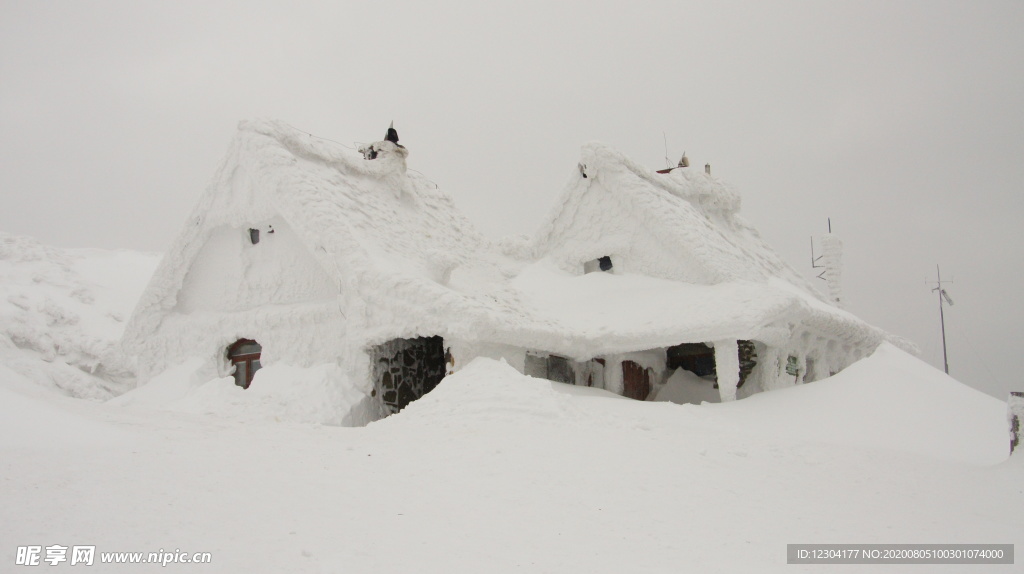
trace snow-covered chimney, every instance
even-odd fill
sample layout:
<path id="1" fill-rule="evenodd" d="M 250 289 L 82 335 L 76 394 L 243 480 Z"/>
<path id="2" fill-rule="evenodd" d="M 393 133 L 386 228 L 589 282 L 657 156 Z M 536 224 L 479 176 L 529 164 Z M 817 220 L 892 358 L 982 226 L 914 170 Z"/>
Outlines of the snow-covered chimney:
<path id="1" fill-rule="evenodd" d="M 1012 456 L 1019 445 L 1020 447 L 1022 431 L 1022 423 L 1024 423 L 1024 392 L 1016 391 L 1010 393 L 1008 404 L 1008 418 L 1010 429 L 1010 453 Z"/>
<path id="2" fill-rule="evenodd" d="M 710 163 L 706 163 L 705 168 L 705 173 L 708 175 L 712 174 L 711 173 L 711 168 Z"/>
<path id="3" fill-rule="evenodd" d="M 821 265 L 824 269 L 822 276 L 826 280 L 829 300 L 838 307 L 842 308 L 844 304 L 841 287 L 842 263 L 842 241 L 832 234 L 828 234 L 817 238 L 822 250 Z"/>

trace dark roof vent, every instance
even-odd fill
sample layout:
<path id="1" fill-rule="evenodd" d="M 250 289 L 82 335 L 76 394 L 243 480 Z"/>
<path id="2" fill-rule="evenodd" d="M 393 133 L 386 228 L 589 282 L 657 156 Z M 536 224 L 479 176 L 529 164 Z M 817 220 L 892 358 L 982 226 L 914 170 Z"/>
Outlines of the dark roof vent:
<path id="1" fill-rule="evenodd" d="M 613 264 L 610 256 L 603 256 L 596 259 L 588 261 L 584 263 L 584 274 L 600 271 L 605 272 L 611 271 L 613 267 Z"/>

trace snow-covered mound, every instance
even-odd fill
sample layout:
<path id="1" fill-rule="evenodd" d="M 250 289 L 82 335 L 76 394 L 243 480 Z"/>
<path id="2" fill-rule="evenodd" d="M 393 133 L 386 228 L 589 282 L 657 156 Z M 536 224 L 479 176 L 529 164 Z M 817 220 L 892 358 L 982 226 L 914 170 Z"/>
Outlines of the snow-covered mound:
<path id="1" fill-rule="evenodd" d="M 242 421 L 266 421 L 353 426 L 364 426 L 369 420 L 351 420 L 352 414 L 366 411 L 352 408 L 365 398 L 345 381 L 345 374 L 337 364 L 323 364 L 307 368 L 300 368 L 278 363 L 261 369 L 256 374 L 251 387 L 245 390 L 236 385 L 233 377 L 219 377 L 214 373 L 204 371 L 198 359 L 193 359 L 175 367 L 168 369 L 147 384 L 132 390 L 110 401 L 113 405 L 211 415 L 226 419 Z"/>
<path id="2" fill-rule="evenodd" d="M 90 418 L 69 408 L 71 399 L 63 403 L 54 403 L 55 399 L 63 398 L 39 387 L 38 383 L 22 376 L 0 363 L 0 449 L 18 450 L 23 449 L 78 448 L 108 445 L 112 443 L 124 443 L 130 441 L 130 432 Z"/>
<path id="3" fill-rule="evenodd" d="M 873 354 L 832 377 L 815 383 L 752 396 L 749 400 L 714 406 L 719 417 L 757 429 L 768 439 L 795 439 L 881 449 L 890 449 L 940 459 L 978 464 L 992 464 L 1004 460 L 1008 453 L 1006 403 L 961 383 L 942 372 L 888 343 L 884 343 Z"/>
<path id="4" fill-rule="evenodd" d="M 745 400 L 720 404 L 686 405 L 629 401 L 607 391 L 573 386 L 524 376 L 505 363 L 481 358 L 443 381 L 434 391 L 409 405 L 403 412 L 371 425 L 429 425 L 484 427 L 492 424 L 623 427 L 632 428 L 639 424 L 667 432 L 693 433 L 695 425 L 708 425 L 726 432 L 752 436 L 771 443 L 805 442 L 897 451 L 930 458 L 974 464 L 995 464 L 1006 459 L 1008 450 L 1005 403 L 958 382 L 891 344 L 883 343 L 874 354 L 829 379 L 753 396 Z"/>
<path id="5" fill-rule="evenodd" d="M 38 384 L 74 397 L 104 400 L 123 391 L 130 375 L 111 367 L 104 359 L 114 348 L 123 331 L 125 323 L 158 261 L 159 255 L 120 250 L 112 251 L 93 249 L 60 249 L 43 245 L 31 238 L 0 233 L 0 363 Z"/>
<path id="6" fill-rule="evenodd" d="M 282 423 L 261 417 L 240 420 L 181 402 L 187 414 L 74 400 L 43 391 L 0 367 L 0 508 L 18 520 L 0 520 L 0 539 L 16 544 L 96 544 L 97 572 L 154 569 L 104 566 L 98 557 L 109 552 L 156 552 L 159 548 L 212 553 L 212 564 L 171 566 L 180 572 L 510 572 L 811 572 L 786 563 L 786 544 L 855 541 L 862 543 L 1013 543 L 1021 530 L 1023 465 L 1020 457 L 1006 464 L 1005 405 L 967 389 L 885 344 L 875 354 L 832 379 L 734 403 L 696 406 L 634 401 L 610 393 L 525 377 L 502 362 L 478 358 L 400 413 L 361 428 Z M 195 402 L 232 389 L 224 388 L 192 389 Z M 929 565 L 927 572 L 964 572 L 964 565 Z M 868 565 L 843 567 L 844 573 L 890 571 Z M 0 561 L 14 564 L 14 545 L 0 551 Z M 984 572 L 1012 572 L 1017 566 L 985 566 Z"/>

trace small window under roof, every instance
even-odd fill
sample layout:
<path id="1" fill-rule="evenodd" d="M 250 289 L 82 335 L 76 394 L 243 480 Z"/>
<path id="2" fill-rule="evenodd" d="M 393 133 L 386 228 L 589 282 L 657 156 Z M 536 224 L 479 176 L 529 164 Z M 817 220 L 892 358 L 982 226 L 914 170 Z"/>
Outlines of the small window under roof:
<path id="1" fill-rule="evenodd" d="M 612 270 L 613 266 L 610 256 L 603 256 L 593 260 L 587 261 L 584 265 L 584 274 L 600 271 L 607 272 Z"/>

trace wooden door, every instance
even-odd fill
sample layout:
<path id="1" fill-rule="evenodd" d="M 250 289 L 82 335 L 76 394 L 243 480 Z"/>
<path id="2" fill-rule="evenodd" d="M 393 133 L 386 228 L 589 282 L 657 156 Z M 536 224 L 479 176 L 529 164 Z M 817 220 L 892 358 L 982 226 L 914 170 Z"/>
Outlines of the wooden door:
<path id="1" fill-rule="evenodd" d="M 650 372 L 646 370 L 640 365 L 632 361 L 627 360 L 622 362 L 623 378 L 623 396 L 639 400 L 645 400 L 651 391 Z"/>

